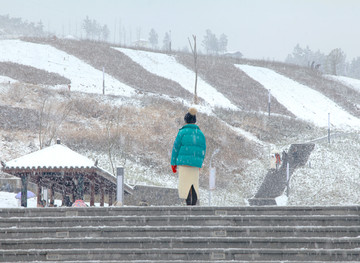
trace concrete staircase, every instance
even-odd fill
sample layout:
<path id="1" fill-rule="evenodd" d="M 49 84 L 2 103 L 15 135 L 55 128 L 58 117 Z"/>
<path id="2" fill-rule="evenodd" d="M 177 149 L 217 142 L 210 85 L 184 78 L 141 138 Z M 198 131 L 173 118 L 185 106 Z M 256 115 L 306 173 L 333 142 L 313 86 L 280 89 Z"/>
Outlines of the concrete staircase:
<path id="1" fill-rule="evenodd" d="M 258 191 L 253 198 L 249 200 L 250 205 L 276 205 L 275 198 L 283 194 L 286 188 L 287 184 L 287 164 L 289 164 L 289 178 L 296 169 L 305 165 L 315 145 L 313 144 L 292 144 L 288 152 L 289 153 L 283 152 L 282 157 L 282 164 L 278 170 L 273 169 L 269 170 L 263 182 Z"/>
<path id="2" fill-rule="evenodd" d="M 163 207 L 119 207 L 65 208 L 22 208 L 0 209 L 0 262 L 103 262 L 235 262 L 346 262 L 360 262 L 360 206 L 338 207 L 278 207 L 274 206 L 236 207 Z"/>

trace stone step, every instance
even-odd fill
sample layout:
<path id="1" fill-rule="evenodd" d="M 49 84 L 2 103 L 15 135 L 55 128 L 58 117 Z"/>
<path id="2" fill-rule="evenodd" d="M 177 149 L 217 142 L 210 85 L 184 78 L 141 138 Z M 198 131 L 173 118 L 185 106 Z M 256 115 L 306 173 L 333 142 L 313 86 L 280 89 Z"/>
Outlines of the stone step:
<path id="1" fill-rule="evenodd" d="M 90 238 L 84 242 L 84 238 L 49 238 L 9 239 L 1 240 L 0 245 L 1 249 L 13 249 L 13 248 L 25 250 L 30 249 L 97 249 L 95 248 L 111 249 L 115 248 L 122 249 L 179 249 L 186 248 L 190 249 L 195 248 L 231 248 L 249 248 L 253 249 L 257 248 L 272 249 L 293 249 L 297 248 L 308 249 L 351 249 L 360 247 L 360 237 L 324 238 L 312 237 L 314 238 L 285 237 L 261 237 L 257 238 L 253 237 L 131 237 L 101 238 Z"/>
<path id="2" fill-rule="evenodd" d="M 342 216 L 338 215 L 332 216 L 321 215 L 305 216 L 283 216 L 273 215 L 251 216 L 234 216 L 230 215 L 218 216 L 191 216 L 124 216 L 90 217 L 86 216 L 78 217 L 20 217 L 0 218 L 0 228 L 13 227 L 21 228 L 22 227 L 36 227 L 40 225 L 44 227 L 55 227 L 110 226 L 168 226 L 172 225 L 183 226 L 220 226 L 218 225 L 227 226 L 343 226 L 360 225 L 360 217 L 354 215 Z"/>
<path id="3" fill-rule="evenodd" d="M 344 261 L 357 261 L 360 257 L 360 249 L 262 249 L 247 248 L 243 249 L 230 248 L 224 249 L 214 248 L 208 249 L 206 248 L 182 249 L 101 249 L 54 249 L 4 250 L 0 250 L 0 258 L 6 259 L 7 262 L 55 261 L 57 262 L 66 261 L 78 261 L 97 260 L 101 261 L 121 259 L 126 262 L 144 260 L 167 260 L 171 263 L 173 260 L 194 261 L 226 260 L 243 261 L 264 261 L 268 262 L 275 261 L 291 261 L 310 262 L 315 259 L 318 261 L 331 261 L 335 262 Z"/>
<path id="4" fill-rule="evenodd" d="M 274 198 L 252 198 L 254 199 L 249 199 L 248 201 L 251 206 L 275 206 L 276 204 L 276 202 Z"/>
<path id="5" fill-rule="evenodd" d="M 0 208 L 0 213 L 1 217 L 61 217 L 84 216 L 104 216 L 102 217 L 122 215 L 124 216 L 151 215 L 265 215 L 321 215 L 360 215 L 360 206 L 353 206 L 307 207 L 298 206 L 290 207 L 268 206 L 244 207 L 207 207 L 197 206 L 193 207 L 185 206 L 171 207 L 167 206 L 139 207 L 130 206 L 132 207 L 98 207 L 76 208 L 59 207 L 55 208 Z"/>
<path id="6" fill-rule="evenodd" d="M 62 261 L 60 262 L 67 263 L 124 263 L 128 263 L 132 262 L 141 263 L 193 263 L 233 263 L 236 261 L 232 260 L 200 260 L 202 261 L 194 260 L 196 261 L 190 260 L 136 260 L 132 261 L 126 260 L 124 261 L 120 259 L 121 260 L 103 260 L 99 261 L 99 260 L 76 261 Z M 304 261 L 299 261 L 277 260 L 271 261 L 267 260 L 263 261 L 253 260 L 249 261 L 237 260 L 236 263 L 250 263 L 248 262 L 255 263 L 304 263 Z M 359 263 L 359 261 L 336 261 L 336 263 Z M 49 263 L 49 261 L 29 261 L 26 263 Z M 311 260 L 313 261 L 308 261 L 306 262 L 317 263 L 327 263 L 330 261 L 315 261 Z M 8 262 L 3 262 L 2 260 L 2 263 L 10 263 Z"/>
<path id="7" fill-rule="evenodd" d="M 179 237 L 189 237 L 193 236 L 202 237 L 310 237 L 356 237 L 360 236 L 360 226 L 268 226 L 116 226 L 112 227 L 104 226 L 86 226 L 76 227 L 37 227 L 15 228 L 0 228 L 0 240 L 4 239 L 19 238 L 79 238 L 102 237 L 106 238 L 123 237 Z"/>

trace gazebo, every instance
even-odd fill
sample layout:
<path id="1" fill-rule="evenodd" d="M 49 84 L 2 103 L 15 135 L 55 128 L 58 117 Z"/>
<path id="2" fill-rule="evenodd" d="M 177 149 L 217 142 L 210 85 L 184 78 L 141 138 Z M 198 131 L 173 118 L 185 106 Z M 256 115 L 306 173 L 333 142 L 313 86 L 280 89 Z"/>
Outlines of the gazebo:
<path id="1" fill-rule="evenodd" d="M 56 144 L 21 157 L 2 164 L 2 170 L 17 177 L 21 178 L 21 189 L 22 195 L 21 202 L 21 206 L 27 206 L 27 183 L 31 182 L 37 185 L 37 201 L 39 206 L 41 203 L 41 186 L 50 189 L 50 206 L 54 205 L 55 192 L 62 194 L 62 204 L 64 205 L 66 199 L 72 197 L 73 202 L 77 199 L 83 199 L 85 194 L 90 194 L 90 206 L 94 206 L 95 200 L 95 195 L 100 195 L 100 206 L 104 206 L 104 196 L 108 194 L 108 202 L 109 206 L 113 204 L 113 199 L 116 193 L 117 181 L 116 177 L 103 169 L 97 166 L 97 161 L 95 162 L 73 151 L 60 143 L 58 139 Z M 125 193 L 132 194 L 132 188 L 125 184 L 123 187 Z"/>

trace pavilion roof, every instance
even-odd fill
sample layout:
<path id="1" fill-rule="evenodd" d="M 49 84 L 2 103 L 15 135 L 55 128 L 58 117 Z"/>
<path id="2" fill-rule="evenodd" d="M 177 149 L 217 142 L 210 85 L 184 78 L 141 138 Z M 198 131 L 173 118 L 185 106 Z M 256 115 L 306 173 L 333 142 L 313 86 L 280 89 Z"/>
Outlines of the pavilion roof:
<path id="1" fill-rule="evenodd" d="M 51 172 L 58 171 L 86 171 L 86 174 L 96 174 L 98 184 L 102 180 L 103 180 L 115 187 L 117 182 L 115 176 L 102 168 L 97 166 L 95 162 L 63 145 L 59 143 L 53 145 L 12 160 L 5 163 L 2 162 L 3 167 L 2 168 L 3 171 L 17 176 L 18 173 L 36 171 L 36 170 L 45 172 L 46 171 Z M 132 187 L 124 183 L 125 192 L 132 193 Z M 36 178 L 29 177 L 34 182 Z"/>
<path id="2" fill-rule="evenodd" d="M 15 169 L 38 168 L 43 168 L 47 169 L 56 168 L 91 168 L 95 167 L 94 161 L 93 161 L 82 155 L 61 144 L 55 144 L 53 145 L 12 160 L 6 163 L 6 169 Z"/>

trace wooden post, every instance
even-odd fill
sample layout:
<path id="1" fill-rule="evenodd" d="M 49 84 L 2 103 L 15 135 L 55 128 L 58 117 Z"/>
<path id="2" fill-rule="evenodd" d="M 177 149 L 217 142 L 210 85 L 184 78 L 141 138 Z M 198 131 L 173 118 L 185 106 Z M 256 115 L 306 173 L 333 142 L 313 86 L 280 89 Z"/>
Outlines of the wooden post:
<path id="1" fill-rule="evenodd" d="M 84 175 L 80 173 L 78 173 L 77 175 L 76 173 L 76 177 L 75 196 L 76 200 L 79 199 L 84 200 Z"/>
<path id="2" fill-rule="evenodd" d="M 95 200 L 95 185 L 94 178 L 92 175 L 90 178 L 90 206 L 95 206 L 94 202 Z"/>
<path id="3" fill-rule="evenodd" d="M 268 115 L 270 118 L 271 104 L 271 91 L 269 88 L 268 93 Z"/>
<path id="4" fill-rule="evenodd" d="M 27 174 L 25 173 L 24 172 L 21 176 L 21 184 L 22 182 L 21 191 L 21 206 L 23 207 L 27 207 L 27 185 L 28 181 L 27 178 Z"/>
<path id="5" fill-rule="evenodd" d="M 328 113 L 328 143 L 330 143 L 330 113 Z"/>
<path id="6" fill-rule="evenodd" d="M 63 171 L 61 172 L 62 176 L 62 184 L 63 182 L 62 189 L 62 202 L 61 206 L 65 206 L 66 190 L 66 183 L 65 172 Z"/>
<path id="7" fill-rule="evenodd" d="M 105 94 L 105 72 L 104 71 L 105 71 L 103 66 L 103 94 L 104 96 Z"/>
<path id="8" fill-rule="evenodd" d="M 62 205 L 60 206 L 65 206 L 65 204 L 66 192 L 63 188 L 62 195 Z"/>
<path id="9" fill-rule="evenodd" d="M 113 190 L 111 187 L 109 190 L 109 206 L 112 206 L 113 202 Z"/>
<path id="10" fill-rule="evenodd" d="M 72 189 L 71 193 L 72 197 L 72 202 L 73 204 L 76 200 L 77 183 L 76 177 L 76 173 L 73 173 L 72 176 L 73 180 L 72 178 Z"/>
<path id="11" fill-rule="evenodd" d="M 54 183 L 52 183 L 50 187 L 50 205 L 48 206 L 53 207 L 54 207 L 54 197 L 55 193 L 54 188 Z"/>
<path id="12" fill-rule="evenodd" d="M 40 176 L 38 176 L 37 185 L 37 205 L 38 207 L 42 207 L 42 202 L 41 189 L 41 185 L 40 180 L 41 180 Z"/>
<path id="13" fill-rule="evenodd" d="M 190 40 L 188 37 L 190 47 L 194 58 L 194 62 L 195 80 L 194 97 L 194 104 L 198 104 L 197 87 L 198 72 L 197 57 L 197 52 L 196 39 L 196 35 L 193 35 L 194 46 L 193 47 Z"/>
<path id="14" fill-rule="evenodd" d="M 104 186 L 101 182 L 100 189 L 100 196 L 101 194 L 100 199 L 100 206 L 103 207 L 104 205 L 104 193 L 105 195 L 104 191 L 105 193 L 104 188 Z"/>

